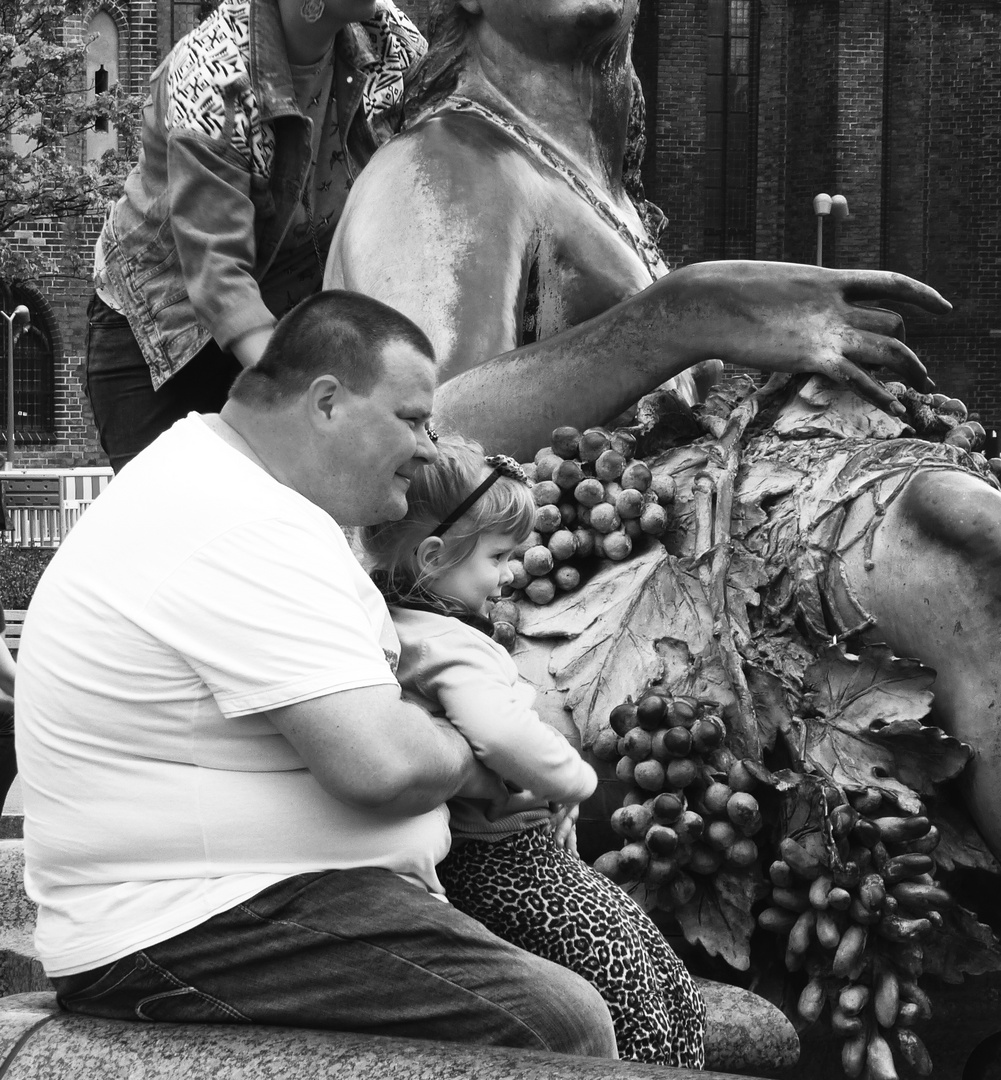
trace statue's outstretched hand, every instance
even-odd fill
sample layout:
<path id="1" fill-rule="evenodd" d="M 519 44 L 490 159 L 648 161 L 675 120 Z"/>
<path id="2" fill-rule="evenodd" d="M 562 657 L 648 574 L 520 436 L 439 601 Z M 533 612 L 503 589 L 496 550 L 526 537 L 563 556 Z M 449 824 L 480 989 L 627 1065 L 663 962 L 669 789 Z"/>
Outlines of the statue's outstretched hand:
<path id="1" fill-rule="evenodd" d="M 677 274 L 693 273 L 687 287 L 692 290 L 691 313 L 704 320 L 704 328 L 722 359 L 766 371 L 817 373 L 851 386 L 864 397 L 895 413 L 903 408 L 868 372 L 883 367 L 906 383 L 924 391 L 931 385 L 924 365 L 904 343 L 904 321 L 898 313 L 875 305 L 884 301 L 910 303 L 937 315 L 949 312 L 952 306 L 936 290 L 904 275 L 886 271 L 829 269 L 801 264 L 747 261 L 692 264 Z M 703 308 L 699 311 L 699 283 L 704 287 Z"/>

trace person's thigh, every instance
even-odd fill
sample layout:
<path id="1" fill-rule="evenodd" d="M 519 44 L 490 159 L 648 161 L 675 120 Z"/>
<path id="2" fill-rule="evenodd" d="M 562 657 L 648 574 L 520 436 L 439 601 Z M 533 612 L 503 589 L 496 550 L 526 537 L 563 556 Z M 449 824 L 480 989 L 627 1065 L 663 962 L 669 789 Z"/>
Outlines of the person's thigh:
<path id="1" fill-rule="evenodd" d="M 475 921 L 386 870 L 364 869 L 299 875 L 173 939 L 150 947 L 103 972 L 93 986 L 81 986 L 79 976 L 56 982 L 63 1008 L 93 1015 L 186 1022 L 233 1020 L 529 1048 L 600 1057 L 617 1056 L 609 1012 L 596 991 L 575 974 L 505 943 Z"/>
<path id="2" fill-rule="evenodd" d="M 103 448 L 116 472 L 174 423 L 192 411 L 217 413 L 225 402 L 229 388 L 241 368 L 236 359 L 211 342 L 156 391 L 153 387 L 149 368 L 126 318 L 106 305 L 95 295 L 88 310 L 86 388 Z"/>

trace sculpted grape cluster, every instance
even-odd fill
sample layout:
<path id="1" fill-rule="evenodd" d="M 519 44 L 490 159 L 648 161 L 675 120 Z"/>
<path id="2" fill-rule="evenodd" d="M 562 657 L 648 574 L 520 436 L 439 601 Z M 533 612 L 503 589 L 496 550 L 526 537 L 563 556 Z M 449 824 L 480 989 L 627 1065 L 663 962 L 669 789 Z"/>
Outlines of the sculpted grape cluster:
<path id="1" fill-rule="evenodd" d="M 668 911 L 687 904 L 696 891 L 696 876 L 711 876 L 724 865 L 735 868 L 752 866 L 760 857 L 754 838 L 763 825 L 759 804 L 752 792 L 757 784 L 754 763 L 737 761 L 725 745 L 726 723 L 705 704 L 688 697 L 649 692 L 636 703 L 626 702 L 611 710 L 609 727 L 601 732 L 592 748 L 596 758 L 616 762 L 617 778 L 631 785 L 623 806 L 612 813 L 611 826 L 624 840 L 621 850 L 607 852 L 597 859 L 594 867 L 618 883 L 642 881 L 656 892 L 658 906 Z"/>
<path id="2" fill-rule="evenodd" d="M 789 979 L 802 980 L 796 1009 L 805 1022 L 823 1021 L 842 1041 L 842 1066 L 846 1077 L 894 1080 L 900 1075 L 930 1076 L 932 1062 L 915 1026 L 931 1015 L 930 999 L 917 983 L 923 972 L 923 943 L 943 926 L 954 899 L 934 878 L 939 831 L 924 813 L 907 813 L 874 788 L 848 792 L 823 780 L 825 820 L 788 836 L 774 811 L 782 796 L 774 789 L 776 777 L 755 760 L 736 760 L 727 746 L 727 726 L 710 703 L 656 689 L 615 707 L 591 748 L 597 759 L 614 764 L 617 778 L 630 786 L 621 807 L 612 813 L 611 824 L 623 844 L 596 859 L 595 868 L 621 885 L 644 884 L 665 912 L 683 908 L 719 872 L 757 874 L 767 866 L 767 893 L 756 921 L 761 931 L 777 936 Z M 767 825 L 759 799 L 770 795 Z"/>
<path id="3" fill-rule="evenodd" d="M 982 465 L 988 465 L 995 476 L 1001 478 L 1001 457 L 988 459 L 981 453 L 986 443 L 986 430 L 974 416 L 970 416 L 964 403 L 960 400 L 940 393 L 923 394 L 898 382 L 889 382 L 884 385 L 904 405 L 907 412 L 906 420 L 921 438 L 953 445 L 970 453 Z"/>
<path id="4" fill-rule="evenodd" d="M 596 559 L 625 560 L 639 542 L 662 535 L 668 524 L 667 509 L 675 497 L 675 484 L 669 479 L 655 481 L 647 465 L 635 457 L 635 437 L 627 431 L 591 428 L 582 433 L 572 426 L 555 428 L 550 446 L 542 448 L 525 468 L 534 485 L 533 490 L 538 508 L 535 530 L 513 555 L 515 597 L 522 594 L 536 604 L 548 604 L 558 592 L 575 590 Z"/>
<path id="5" fill-rule="evenodd" d="M 953 905 L 952 897 L 933 878 L 939 831 L 925 815 L 903 813 L 874 789 L 851 793 L 830 811 L 828 821 L 833 848 L 816 834 L 782 840 L 778 858 L 769 865 L 770 903 L 758 916 L 759 926 L 786 939 L 785 964 L 789 971 L 805 971 L 808 978 L 797 1003 L 802 1019 L 815 1022 L 827 1008 L 831 1030 L 843 1037 L 842 1064 L 847 1077 L 859 1077 L 866 1068 L 872 1080 L 894 1080 L 898 1075 L 895 1058 L 920 1077 L 931 1074 L 931 1060 L 913 1025 L 931 1016 L 929 999 L 917 983 L 923 969 L 922 943 L 944 922 L 943 913 Z"/>

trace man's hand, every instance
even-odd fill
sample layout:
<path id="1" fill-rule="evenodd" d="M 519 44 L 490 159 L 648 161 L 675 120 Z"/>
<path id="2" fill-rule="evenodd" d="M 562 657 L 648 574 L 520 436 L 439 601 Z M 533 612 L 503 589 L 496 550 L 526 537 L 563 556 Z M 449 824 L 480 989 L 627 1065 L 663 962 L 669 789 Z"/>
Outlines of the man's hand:
<path id="1" fill-rule="evenodd" d="M 488 801 L 491 805 L 491 809 L 505 806 L 511 797 L 510 793 L 499 775 L 475 759 L 464 784 L 455 794 L 460 797 Z"/>

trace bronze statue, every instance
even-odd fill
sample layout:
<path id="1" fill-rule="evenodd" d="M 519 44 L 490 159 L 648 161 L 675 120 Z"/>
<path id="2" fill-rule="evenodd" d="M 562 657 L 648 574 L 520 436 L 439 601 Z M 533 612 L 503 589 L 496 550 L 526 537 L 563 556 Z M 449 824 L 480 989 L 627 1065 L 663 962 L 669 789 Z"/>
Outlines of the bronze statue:
<path id="1" fill-rule="evenodd" d="M 689 402 L 696 397 L 691 367 L 718 358 L 764 370 L 820 372 L 850 384 L 875 401 L 892 407 L 892 399 L 866 371 L 884 365 L 909 382 L 924 383 L 924 367 L 899 339 L 901 319 L 887 310 L 857 305 L 882 298 L 911 302 L 938 313 L 950 305 L 932 289 L 900 275 L 869 271 L 836 271 L 789 263 L 743 262 L 700 263 L 669 273 L 623 187 L 622 167 L 633 82 L 629 49 L 638 0 L 438 0 L 432 6 L 433 46 L 409 91 L 409 129 L 380 152 L 355 185 L 331 248 L 324 285 L 366 291 L 403 311 L 425 328 L 438 352 L 441 376 L 436 412 L 441 426 L 460 429 L 492 447 L 525 459 L 546 442 L 555 424 L 600 424 L 633 405 L 640 396 L 673 377 Z"/>
<path id="2" fill-rule="evenodd" d="M 432 0 L 431 49 L 409 88 L 407 129 L 375 155 L 351 193 L 328 259 L 325 285 L 364 291 L 404 311 L 428 333 L 440 358 L 435 421 L 529 462 L 556 427 L 631 423 L 638 400 L 668 383 L 688 406 L 705 396 L 714 361 L 722 360 L 768 372 L 821 376 L 866 398 L 872 407 L 862 427 L 878 433 L 874 440 L 852 431 L 863 481 L 835 497 L 839 541 L 818 564 L 816 647 L 846 638 L 860 651 L 875 641 L 934 670 L 934 721 L 920 726 L 925 740 L 938 724 L 961 752 L 961 780 L 970 812 L 993 856 L 1001 857 L 1001 727 L 1001 666 L 996 657 L 1001 618 L 1001 494 L 982 458 L 904 446 L 892 467 L 878 440 L 908 434 L 902 384 L 930 390 L 924 366 L 902 340 L 901 316 L 874 304 L 886 299 L 945 314 L 951 307 L 934 289 L 896 273 L 753 261 L 705 262 L 669 272 L 623 185 L 622 166 L 632 91 L 631 31 L 639 0 Z M 557 705 L 568 690 L 555 670 L 554 617 L 541 610 L 530 618 L 522 671 Z M 826 856 L 833 860 L 869 796 L 861 779 L 842 810 L 818 787 Z M 891 1052 L 875 1026 L 858 1031 L 848 1019 L 845 1058 L 877 1066 Z M 836 977 L 869 979 L 895 948 L 911 967 L 908 986 L 923 969 L 902 942 L 876 948 L 874 930 L 861 976 L 850 966 Z M 731 885 L 742 898 L 745 939 L 755 930 L 750 908 L 777 884 L 762 881 L 760 868 Z M 742 497 L 735 466 L 717 453 L 716 509 Z M 1001 967 L 1001 947 L 983 927 L 982 959 L 946 973 Z M 728 589 L 707 575 L 703 610 L 718 618 L 703 637 L 740 637 L 721 627 L 711 593 Z M 737 699 L 751 700 L 738 657 L 731 639 L 729 673 Z M 573 718 L 588 747 L 609 714 L 577 715 Z M 780 451 L 773 432 L 759 431 L 747 458 Z M 697 473 L 715 452 L 704 447 L 687 477 L 686 498 L 703 483 Z M 688 537 L 673 556 L 720 561 Z M 723 954 L 738 967 L 748 964 L 747 940 Z M 922 815 L 914 793 L 896 806 L 912 819 Z M 902 1028 L 898 1053 L 918 1054 L 913 1038 Z M 837 430 L 815 455 L 836 454 Z M 887 387 L 873 376 L 876 368 L 901 381 Z M 803 1017 L 824 1004 L 814 991 Z M 857 410 L 843 401 L 832 422 Z M 741 433 L 720 438 L 732 452 Z M 798 492 L 809 487 L 809 474 L 801 469 Z M 984 850 L 976 865 L 987 868 L 992 857 Z M 909 1017 L 919 1006 L 901 998 Z M 729 533 L 717 546 L 728 553 Z"/>

